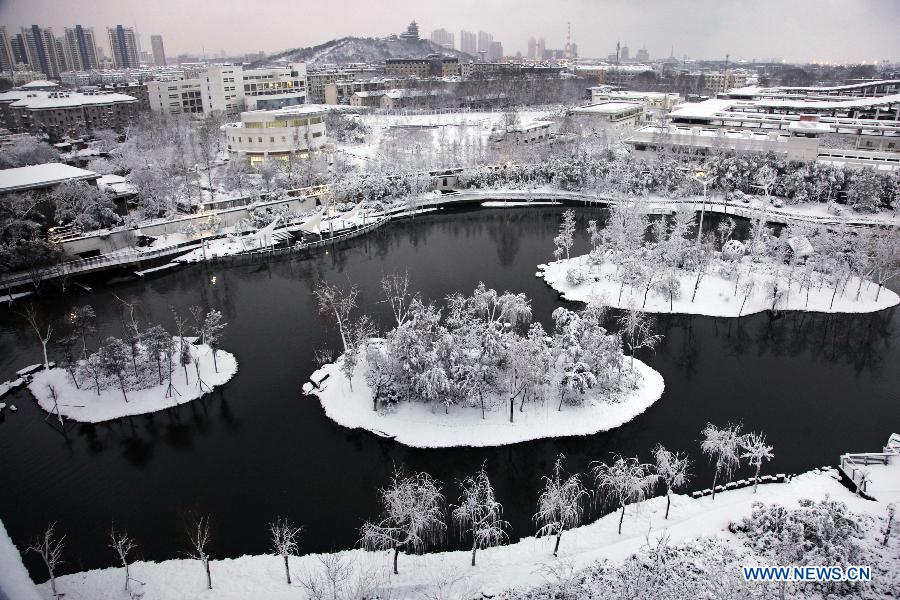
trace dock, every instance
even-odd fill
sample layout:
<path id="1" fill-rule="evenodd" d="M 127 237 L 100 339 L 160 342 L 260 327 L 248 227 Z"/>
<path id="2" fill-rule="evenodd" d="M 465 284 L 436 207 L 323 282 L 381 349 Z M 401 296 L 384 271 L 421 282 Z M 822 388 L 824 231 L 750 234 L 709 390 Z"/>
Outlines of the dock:
<path id="1" fill-rule="evenodd" d="M 869 499 L 888 502 L 900 500 L 900 434 L 892 433 L 880 452 L 858 453 L 841 454 L 839 470 L 842 475 L 848 482 L 852 490 L 858 494 Z"/>

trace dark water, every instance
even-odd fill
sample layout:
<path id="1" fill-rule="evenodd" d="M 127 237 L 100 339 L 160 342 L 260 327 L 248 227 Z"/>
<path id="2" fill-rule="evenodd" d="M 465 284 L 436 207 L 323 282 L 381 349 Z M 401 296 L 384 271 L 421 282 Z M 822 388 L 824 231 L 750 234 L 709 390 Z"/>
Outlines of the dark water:
<path id="1" fill-rule="evenodd" d="M 764 430 L 777 453 L 767 472 L 798 472 L 837 461 L 840 452 L 876 450 L 900 425 L 898 327 L 897 310 L 864 316 L 758 315 L 736 320 L 699 317 L 661 317 L 658 325 L 666 338 L 656 354 L 644 358 L 666 378 L 666 392 L 660 401 L 632 422 L 611 432 L 587 437 L 533 442 L 493 449 L 412 450 L 363 432 L 348 431 L 328 421 L 315 398 L 301 397 L 300 388 L 314 368 L 313 353 L 318 347 L 338 348 L 336 337 L 319 319 L 310 290 L 319 278 L 359 284 L 361 305 L 388 324 L 384 305 L 378 304 L 381 273 L 408 270 L 416 288 L 433 300 L 455 291 L 471 291 L 480 280 L 499 290 L 523 291 L 532 299 L 534 315 L 548 326 L 552 310 L 561 304 L 555 293 L 534 276 L 536 264 L 549 260 L 561 210 L 553 207 L 441 214 L 389 225 L 374 235 L 313 258 L 248 265 L 195 266 L 140 282 L 40 299 L 42 309 L 61 315 L 72 305 L 89 302 L 97 309 L 104 335 L 120 334 L 115 294 L 139 298 L 143 318 L 171 325 L 170 305 L 184 310 L 193 303 L 219 307 L 229 323 L 224 346 L 237 356 L 241 370 L 229 384 L 202 400 L 169 411 L 95 426 L 71 424 L 65 436 L 48 424 L 25 390 L 5 399 L 21 409 L 0 423 L 0 517 L 20 546 L 52 520 L 67 534 L 66 572 L 112 565 L 105 538 L 112 522 L 135 536 L 143 559 L 166 559 L 184 550 L 183 515 L 188 510 L 206 511 L 213 517 L 215 558 L 268 551 L 267 524 L 281 514 L 304 526 L 301 553 L 353 547 L 359 525 L 377 515 L 377 488 L 385 483 L 395 464 L 426 471 L 449 485 L 485 462 L 516 538 L 534 533 L 531 515 L 541 479 L 559 452 L 567 454 L 571 469 L 585 470 L 590 462 L 617 452 L 648 460 L 655 443 L 690 453 L 695 462 L 693 488 L 708 487 L 712 472 L 698 450 L 699 433 L 706 422 L 743 421 L 746 429 Z M 0 309 L 0 380 L 9 379 L 17 368 L 40 360 L 40 347 L 6 308 Z M 33 556 L 25 561 L 37 579 L 46 578 Z M 580 209 L 579 219 L 596 218 L 600 210 Z M 588 242 L 581 238 L 574 251 L 584 252 Z"/>

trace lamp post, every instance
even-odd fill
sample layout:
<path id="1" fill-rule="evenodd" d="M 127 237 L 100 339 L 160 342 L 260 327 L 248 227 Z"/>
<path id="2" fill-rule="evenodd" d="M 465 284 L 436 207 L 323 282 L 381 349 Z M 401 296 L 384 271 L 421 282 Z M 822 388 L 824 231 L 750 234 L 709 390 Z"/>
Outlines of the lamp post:
<path id="1" fill-rule="evenodd" d="M 712 180 L 711 178 L 706 178 L 706 172 L 702 171 L 699 171 L 694 174 L 694 179 L 703 185 L 703 196 L 701 204 L 701 213 L 696 240 L 696 244 L 699 248 L 701 238 L 705 213 L 705 206 L 707 194 L 707 189 Z"/>

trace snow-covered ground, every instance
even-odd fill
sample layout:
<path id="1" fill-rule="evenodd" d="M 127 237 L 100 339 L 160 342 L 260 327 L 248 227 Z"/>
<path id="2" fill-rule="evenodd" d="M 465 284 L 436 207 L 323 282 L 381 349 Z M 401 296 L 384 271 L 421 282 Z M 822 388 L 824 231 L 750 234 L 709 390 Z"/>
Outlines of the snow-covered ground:
<path id="1" fill-rule="evenodd" d="M 0 522 L 0 598 L 7 600 L 40 600 L 42 596 L 30 578 L 21 558 L 21 553 L 24 549 L 18 549 L 11 540 L 1 520 Z"/>
<path id="2" fill-rule="evenodd" d="M 455 597 L 470 598 L 491 595 L 515 586 L 537 586 L 547 581 L 547 567 L 569 565 L 577 570 L 603 558 L 620 562 L 663 535 L 669 535 L 671 545 L 705 536 L 717 536 L 737 547 L 742 542 L 727 530 L 729 524 L 750 516 L 755 501 L 797 509 L 799 499 L 823 500 L 827 498 L 842 501 L 854 512 L 884 517 L 888 501 L 897 501 L 897 496 L 874 503 L 855 496 L 838 482 L 834 471 L 804 473 L 789 482 L 760 485 L 756 495 L 751 486 L 697 499 L 674 494 L 669 519 L 665 521 L 666 498 L 658 497 L 627 508 L 622 534 L 617 534 L 619 513 L 612 513 L 590 524 L 563 533 L 558 559 L 552 557 L 554 538 L 525 538 L 515 544 L 478 551 L 476 567 L 469 566 L 471 552 L 461 551 L 399 556 L 399 576 L 391 575 L 391 553 L 351 550 L 329 555 L 309 555 L 290 558 L 294 584 L 285 583 L 282 559 L 276 556 L 251 556 L 213 561 L 211 567 L 213 591 L 206 590 L 203 569 L 198 561 L 137 562 L 131 566 L 131 576 L 143 583 L 144 600 L 181 600 L 187 598 L 226 600 L 253 599 L 284 600 L 306 597 L 302 582 L 323 573 L 323 560 L 342 560 L 351 567 L 348 583 L 363 577 L 369 584 L 381 583 L 383 597 L 402 598 Z M 117 600 L 123 597 L 123 569 L 111 568 L 58 577 L 60 591 L 65 592 L 67 600 Z M 39 586 L 45 598 L 50 598 L 48 583 Z"/>
<path id="3" fill-rule="evenodd" d="M 55 413 L 54 402 L 48 386 L 53 385 L 58 398 L 58 410 L 62 416 L 76 421 L 95 423 L 116 419 L 122 417 L 156 412 L 195 400 L 210 392 L 213 388 L 223 385 L 237 373 L 237 361 L 231 353 L 221 350 L 216 353 L 217 373 L 214 363 L 211 349 L 207 345 L 198 344 L 193 347 L 192 353 L 199 358 L 200 377 L 205 385 L 201 389 L 198 383 L 196 369 L 193 363 L 187 367 L 188 377 L 186 382 L 184 369 L 179 366 L 176 352 L 173 385 L 178 393 L 167 398 L 168 381 L 164 378 L 164 384 L 143 389 L 127 391 L 128 401 L 124 399 L 121 389 L 116 385 L 109 386 L 98 395 L 95 387 L 91 387 L 91 381 L 82 381 L 78 390 L 64 368 L 53 368 L 36 372 L 28 388 L 44 411 Z"/>
<path id="4" fill-rule="evenodd" d="M 634 289 L 626 285 L 619 300 L 620 281 L 616 274 L 616 266 L 608 263 L 598 266 L 590 265 L 587 254 L 538 266 L 540 276 L 566 300 L 587 302 L 593 298 L 600 298 L 609 306 L 617 308 L 634 307 L 647 312 L 660 313 L 698 314 L 710 316 L 735 317 L 772 309 L 771 293 L 774 276 L 757 264 L 752 275 L 758 281 L 741 309 L 744 295 L 739 291 L 735 294 L 735 282 L 719 275 L 714 267 L 702 278 L 695 300 L 691 301 L 696 275 L 689 273 L 679 273 L 681 295 L 670 304 L 670 298 L 651 289 L 644 305 L 644 288 Z M 833 287 L 813 285 L 808 298 L 806 287 L 801 291 L 796 276 L 790 291 L 783 295 L 775 305 L 776 310 L 791 310 L 830 313 L 865 313 L 877 311 L 897 305 L 900 301 L 897 294 L 886 288 L 882 288 L 879 295 L 877 283 L 864 282 L 858 301 L 855 294 L 860 279 L 851 277 L 843 296 L 839 291 L 831 306 Z M 574 285 L 567 280 L 567 272 L 573 268 L 580 268 L 587 276 L 584 282 Z M 787 278 L 782 276 L 780 289 L 787 289 Z M 745 272 L 740 279 L 748 279 Z"/>
<path id="5" fill-rule="evenodd" d="M 420 402 L 402 402 L 389 412 L 373 410 L 372 392 L 366 382 L 367 363 L 362 359 L 353 376 L 353 388 L 341 370 L 339 360 L 325 365 L 310 377 L 315 382 L 322 382 L 317 390 L 311 383 L 303 387 L 305 392 L 318 396 L 328 417 L 345 427 L 365 429 L 408 446 L 428 448 L 465 446 L 476 447 L 497 446 L 538 439 L 592 434 L 621 426 L 645 411 L 663 395 L 664 383 L 660 374 L 639 360 L 634 360 L 634 368 L 638 375 L 638 387 L 617 402 L 608 402 L 598 398 L 589 399 L 580 407 L 566 405 L 557 411 L 557 403 L 550 398 L 541 405 L 529 402 L 520 413 L 518 402 L 514 408 L 514 423 L 509 423 L 509 402 L 501 402 L 482 419 L 480 408 L 451 406 L 447 415 L 444 408 Z M 625 368 L 630 368 L 631 358 L 625 358 Z"/>

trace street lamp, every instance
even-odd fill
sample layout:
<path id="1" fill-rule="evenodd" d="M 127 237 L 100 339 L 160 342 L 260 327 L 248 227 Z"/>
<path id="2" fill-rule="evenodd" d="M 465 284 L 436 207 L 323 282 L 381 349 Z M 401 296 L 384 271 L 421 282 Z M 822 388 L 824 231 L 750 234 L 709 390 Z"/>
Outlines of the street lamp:
<path id="1" fill-rule="evenodd" d="M 698 182 L 703 185 L 703 196 L 701 204 L 701 215 L 696 240 L 696 244 L 699 248 L 702 233 L 705 211 L 705 207 L 708 185 L 712 182 L 712 178 L 708 178 L 705 171 L 697 171 L 693 177 Z"/>

